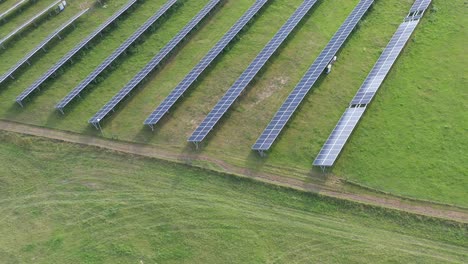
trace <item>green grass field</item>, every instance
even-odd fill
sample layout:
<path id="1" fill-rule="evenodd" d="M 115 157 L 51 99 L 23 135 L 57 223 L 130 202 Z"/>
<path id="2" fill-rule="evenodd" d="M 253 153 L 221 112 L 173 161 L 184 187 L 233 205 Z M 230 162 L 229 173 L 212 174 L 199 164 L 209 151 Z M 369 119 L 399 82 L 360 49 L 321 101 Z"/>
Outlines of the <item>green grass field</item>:
<path id="1" fill-rule="evenodd" d="M 244 263 L 465 263 L 468 259 L 468 226 L 334 200 L 251 181 L 244 179 L 166 162 L 115 153 L 99 149 L 0 132 L 0 263 Z"/>
<path id="2" fill-rule="evenodd" d="M 85 77 L 142 23 L 166 1 L 160 0 L 143 2 L 121 21 L 71 66 L 64 69 L 59 77 L 51 81 L 22 109 L 14 104 L 14 98 L 52 65 L 76 43 L 119 8 L 125 0 L 108 1 L 106 8 L 97 8 L 61 41 L 55 43 L 14 81 L 0 88 L 0 118 L 31 124 L 116 139 L 151 144 L 163 151 L 182 154 L 196 151 L 185 140 L 255 56 L 300 4 L 302 0 L 272 1 L 242 35 L 191 90 L 153 133 L 141 123 L 254 1 L 250 0 L 229 0 L 201 27 L 194 33 L 184 46 L 105 122 L 103 136 L 87 124 L 87 120 L 150 60 L 208 1 L 186 1 L 138 45 L 102 78 L 101 82 L 89 88 L 88 93 L 69 108 L 64 117 L 54 110 L 54 105 Z M 434 0 L 432 11 L 428 12 L 367 113 L 336 166 L 331 173 L 373 188 L 401 195 L 468 207 L 466 192 L 468 184 L 466 164 L 468 143 L 466 139 L 467 120 L 464 114 L 467 108 L 466 75 L 464 64 L 463 41 L 466 37 L 466 8 L 462 0 Z M 316 86 L 306 99 L 268 156 L 263 159 L 249 149 L 289 93 L 359 0 L 329 0 L 320 2 L 240 99 L 217 127 L 199 152 L 237 166 L 313 181 L 312 161 L 353 96 L 412 4 L 411 0 L 378 0 L 339 55 L 339 61 L 331 74 Z M 79 10 L 80 1 L 69 1 L 70 6 L 65 12 L 46 21 L 0 52 L 0 72 L 4 72 L 44 37 Z M 0 28 L 0 37 L 47 3 L 41 0 Z M 0 5 L 0 11 L 12 4 L 11 0 Z"/>

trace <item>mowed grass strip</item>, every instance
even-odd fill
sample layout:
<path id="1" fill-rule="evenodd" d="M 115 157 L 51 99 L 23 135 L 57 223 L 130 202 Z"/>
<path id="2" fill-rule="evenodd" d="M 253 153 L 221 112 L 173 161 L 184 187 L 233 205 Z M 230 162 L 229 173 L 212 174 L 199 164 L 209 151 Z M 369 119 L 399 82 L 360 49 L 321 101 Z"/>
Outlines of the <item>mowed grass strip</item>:
<path id="1" fill-rule="evenodd" d="M 87 120 L 109 99 L 186 23 L 205 5 L 207 1 L 187 1 L 127 56 L 96 85 L 89 87 L 89 92 L 69 108 L 64 117 L 54 110 L 55 104 L 156 10 L 165 1 L 146 1 L 131 14 L 76 63 L 66 69 L 61 77 L 49 82 L 22 110 L 12 102 L 14 98 L 71 47 L 126 1 L 113 1 L 105 8 L 98 8 L 60 44 L 55 47 L 16 81 L 1 89 L 0 116 L 10 120 L 122 140 L 151 144 L 162 150 L 178 153 L 194 152 L 194 147 L 186 143 L 186 139 L 255 56 L 300 4 L 301 0 L 271 2 L 233 45 L 217 61 L 153 132 L 142 126 L 143 121 L 165 97 L 254 1 L 250 0 L 229 1 L 204 24 L 170 60 L 105 122 L 103 134 L 88 125 Z M 463 87 L 463 74 L 450 74 L 451 65 L 460 65 L 463 58 L 457 48 L 445 48 L 454 36 L 460 43 L 463 18 L 461 8 L 451 8 L 462 5 L 462 1 L 444 2 L 434 0 L 435 10 L 429 12 L 417 29 L 417 33 L 388 78 L 381 93 L 390 90 L 396 92 L 395 97 L 406 98 L 405 106 L 412 109 L 412 117 L 398 113 L 399 118 L 394 118 L 395 101 L 391 98 L 379 96 L 363 120 L 363 124 L 377 112 L 386 111 L 386 116 L 373 121 L 372 130 L 358 129 L 332 173 L 379 189 L 413 197 L 467 206 L 463 197 L 467 184 L 463 165 L 464 127 L 459 109 L 466 108 L 466 95 L 457 96 L 442 87 Z M 349 102 L 408 11 L 413 1 L 378 1 L 345 45 L 331 74 L 319 82 L 304 102 L 266 158 L 261 158 L 249 149 L 290 92 L 356 4 L 357 0 L 322 0 L 248 89 L 220 123 L 199 152 L 238 166 L 308 180 L 315 179 L 310 172 L 313 160 Z M 440 116 L 437 109 L 444 109 L 445 115 L 454 114 L 449 124 L 454 131 L 447 140 L 453 140 L 455 148 L 442 146 L 443 141 L 433 144 L 434 134 L 415 129 L 413 120 L 424 120 L 428 116 Z M 417 100 L 413 108 L 409 98 L 418 97 L 417 93 L 406 96 L 419 89 L 411 89 L 425 83 L 437 84 L 438 90 L 447 100 Z M 422 140 L 407 151 L 399 147 L 400 133 Z M 411 50 L 432 59 L 432 75 L 425 75 L 421 56 L 411 56 Z M 403 70 L 414 85 L 407 89 L 401 89 L 399 81 Z M 433 32 L 450 32 L 435 40 Z M 390 105 L 379 107 L 378 100 L 383 100 Z M 433 161 L 430 166 L 424 166 L 428 156 Z M 407 60 L 405 69 L 400 69 L 403 60 Z M 393 154 L 386 155 L 391 145 Z M 434 60 L 438 55 L 446 60 Z M 447 106 L 448 98 L 453 101 Z M 418 71 L 422 74 L 410 74 Z"/>
<path id="2" fill-rule="evenodd" d="M 468 256 L 467 226 L 334 200 L 226 175 L 161 161 L 120 154 L 102 150 L 15 134 L 0 132 L 0 263 L 261 263 L 466 263 Z"/>

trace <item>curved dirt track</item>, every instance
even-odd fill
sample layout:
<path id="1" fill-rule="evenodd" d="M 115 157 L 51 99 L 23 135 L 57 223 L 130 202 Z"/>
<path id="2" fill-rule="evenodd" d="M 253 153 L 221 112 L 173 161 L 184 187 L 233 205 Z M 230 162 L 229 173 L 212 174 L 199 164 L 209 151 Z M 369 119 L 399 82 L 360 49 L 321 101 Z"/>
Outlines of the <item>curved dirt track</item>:
<path id="1" fill-rule="evenodd" d="M 339 178 L 337 180 L 338 184 L 327 184 L 307 183 L 303 181 L 277 175 L 255 172 L 228 164 L 222 161 L 201 155 L 194 156 L 185 154 L 180 155 L 163 151 L 152 146 L 126 142 L 116 141 L 75 133 L 56 130 L 8 121 L 0 120 L 0 130 L 47 138 L 66 142 L 86 145 L 98 147 L 120 152 L 143 156 L 179 162 L 187 159 L 207 161 L 217 165 L 225 170 L 225 172 L 247 177 L 267 182 L 296 189 L 308 191 L 331 197 L 404 211 L 416 214 L 445 219 L 464 223 L 468 223 L 468 211 L 461 208 L 454 207 L 435 204 L 428 202 L 401 199 L 397 197 L 385 195 L 358 194 L 340 190 Z"/>

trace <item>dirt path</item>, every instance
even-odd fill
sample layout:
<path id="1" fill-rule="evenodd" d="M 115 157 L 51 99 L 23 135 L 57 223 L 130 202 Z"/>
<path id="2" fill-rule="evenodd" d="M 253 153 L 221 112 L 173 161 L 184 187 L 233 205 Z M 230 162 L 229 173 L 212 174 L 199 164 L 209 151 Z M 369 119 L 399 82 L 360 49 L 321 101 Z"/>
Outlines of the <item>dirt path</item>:
<path id="1" fill-rule="evenodd" d="M 303 181 L 277 175 L 263 173 L 253 172 L 247 169 L 234 166 L 213 158 L 201 155 L 194 156 L 185 154 L 179 155 L 160 150 L 153 146 L 140 144 L 116 141 L 84 135 L 76 133 L 62 131 L 7 121 L 0 120 L 0 130 L 59 140 L 67 142 L 81 144 L 103 148 L 126 153 L 179 162 L 189 160 L 198 160 L 207 161 L 216 165 L 222 168 L 227 172 L 275 184 L 312 192 L 331 197 L 404 211 L 416 214 L 452 220 L 459 222 L 468 223 L 468 212 L 464 209 L 453 207 L 433 204 L 429 202 L 417 201 L 410 201 L 387 195 L 369 195 L 352 193 L 341 190 L 340 184 L 327 184 L 307 183 Z"/>

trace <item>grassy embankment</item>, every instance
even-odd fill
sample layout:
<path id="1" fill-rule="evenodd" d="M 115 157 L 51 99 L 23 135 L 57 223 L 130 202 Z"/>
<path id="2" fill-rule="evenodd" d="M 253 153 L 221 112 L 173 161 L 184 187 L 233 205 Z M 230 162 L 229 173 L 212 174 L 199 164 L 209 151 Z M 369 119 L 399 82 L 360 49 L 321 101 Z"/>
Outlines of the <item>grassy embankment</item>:
<path id="1" fill-rule="evenodd" d="M 156 160 L 120 154 L 103 150 L 14 134 L 0 133 L 0 263 L 266 263 L 439 263 L 465 263 L 468 258 L 467 226 L 335 200 L 255 182 L 250 180 Z"/>

